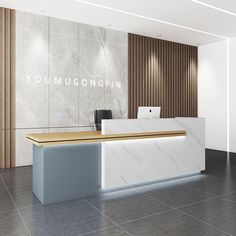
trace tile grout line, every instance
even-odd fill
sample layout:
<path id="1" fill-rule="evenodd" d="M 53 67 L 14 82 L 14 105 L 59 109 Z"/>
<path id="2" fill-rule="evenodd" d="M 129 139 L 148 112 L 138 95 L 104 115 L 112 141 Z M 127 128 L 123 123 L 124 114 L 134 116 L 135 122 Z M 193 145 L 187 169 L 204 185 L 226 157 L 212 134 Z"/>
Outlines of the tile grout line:
<path id="1" fill-rule="evenodd" d="M 211 227 L 212 228 L 216 229 L 216 230 L 221 232 L 229 236 L 233 236 L 233 235 L 213 225 L 209 224 L 209 223 L 198 218 L 186 212 L 183 212 L 185 211 L 178 209 L 180 208 L 173 207 L 170 205 L 162 201 L 156 199 L 144 193 L 140 192 L 142 194 L 148 197 L 153 200 L 158 201 L 166 205 L 179 212 L 190 217 L 191 218 L 192 218 L 198 221 Z"/>
<path id="2" fill-rule="evenodd" d="M 10 210 L 2 210 L 1 209 L 0 214 L 12 213 L 11 212 L 17 209 L 12 209 Z M 11 214 L 14 215 L 18 215 L 18 212 L 14 213 L 16 214 Z"/>
<path id="3" fill-rule="evenodd" d="M 126 233 L 128 234 L 126 235 L 132 236 L 134 236 L 130 233 L 120 225 L 118 225 L 119 228 Z"/>
<path id="4" fill-rule="evenodd" d="M 103 213 L 98 210 L 98 209 L 85 199 L 83 200 L 85 201 L 98 212 L 105 216 L 107 218 L 112 221 L 115 225 L 111 227 L 107 227 L 104 229 L 108 228 L 111 228 L 116 226 L 120 226 L 122 230 L 126 231 L 121 225 L 127 224 L 133 222 L 143 219 L 147 218 L 164 213 L 175 210 L 184 214 L 190 217 L 191 218 L 193 218 L 198 221 L 211 227 L 211 228 L 215 228 L 215 229 L 224 233 L 231 236 L 232 235 L 208 223 L 183 211 L 179 209 L 180 208 L 187 206 L 196 204 L 207 201 L 215 199 L 222 197 L 223 196 L 210 193 L 212 194 L 210 195 L 214 195 L 213 197 L 209 198 L 199 201 L 184 205 L 180 206 L 182 207 L 177 208 L 170 205 L 158 199 L 156 199 L 142 192 L 135 189 L 133 189 L 134 191 L 143 195 L 153 200 L 161 203 L 169 207 L 170 209 L 152 214 L 146 216 L 131 220 L 126 221 L 118 224 L 119 223 L 116 223 L 111 219 Z M 193 188 L 189 187 L 189 188 L 194 189 L 196 189 L 197 188 Z M 96 230 L 95 232 L 99 231 L 101 230 Z M 206 191 L 201 191 L 204 192 Z M 86 233 L 87 234 L 90 232 Z M 233 192 L 235 192 L 234 190 Z"/>
<path id="5" fill-rule="evenodd" d="M 228 195 L 236 193 L 236 191 L 230 191 L 230 192 L 222 194 L 217 195 L 220 197 L 224 197 Z"/>
<path id="6" fill-rule="evenodd" d="M 194 202 L 180 206 L 181 207 L 175 207 L 179 209 L 185 207 L 186 207 L 200 203 L 210 201 L 208 200 L 213 200 L 219 198 L 225 198 L 223 199 L 228 200 L 234 202 L 235 202 L 234 200 L 227 198 L 227 195 L 229 195 L 233 193 L 236 193 L 235 191 L 231 192 L 224 194 L 220 194 L 213 197 L 209 198 L 199 201 Z"/>
<path id="7" fill-rule="evenodd" d="M 106 227 L 96 230 L 91 231 L 77 235 L 78 236 L 85 236 L 89 234 L 99 232 L 104 230 L 111 229 L 117 227 L 117 225 L 112 225 L 114 226 L 110 226 Z"/>
<path id="8" fill-rule="evenodd" d="M 189 188 L 193 190 L 197 190 L 201 192 L 202 192 L 215 196 L 217 196 L 217 194 L 211 193 L 207 191 L 203 191 L 198 187 L 194 187 L 188 186 Z"/>
<path id="9" fill-rule="evenodd" d="M 196 201 L 191 203 L 182 205 L 178 207 L 176 207 L 176 209 L 180 209 L 181 208 L 190 206 L 200 203 L 206 202 L 210 200 L 214 200 L 215 199 L 220 198 L 220 196 L 213 196 L 215 197 L 208 198 L 200 201 Z"/>
<path id="10" fill-rule="evenodd" d="M 130 223 L 144 219 L 154 216 L 160 215 L 168 212 L 170 212 L 176 210 L 172 208 L 167 210 L 159 212 L 158 212 L 148 215 L 141 217 L 131 220 L 125 221 L 121 223 L 118 224 L 121 225 L 122 225 Z"/>
<path id="11" fill-rule="evenodd" d="M 31 184 L 24 184 L 20 185 L 11 185 L 7 187 L 9 188 L 18 188 L 22 187 L 31 186 Z M 3 177 L 2 176 L 2 178 L 3 178 Z"/>
<path id="12" fill-rule="evenodd" d="M 115 225 L 113 226 L 117 226 L 118 227 L 130 236 L 134 236 L 128 232 L 121 226 L 114 221 L 109 217 L 99 210 L 88 201 L 84 198 L 83 197 L 84 202 L 85 202 L 99 213 L 101 214 L 108 219 Z"/>
<path id="13" fill-rule="evenodd" d="M 176 209 L 176 210 L 185 215 L 190 216 L 188 217 L 192 218 L 209 226 L 212 228 L 216 229 L 216 230 L 221 232 L 229 236 L 233 236 L 233 235 L 213 225 L 211 225 L 211 224 L 196 217 L 190 214 L 179 209 Z"/>
<path id="14" fill-rule="evenodd" d="M 25 227 L 29 236 L 31 236 L 31 234 L 22 216 L 13 198 L 6 184 L 5 183 L 5 182 L 2 176 L 0 175 L 4 185 L 6 189 L 9 194 L 12 201 L 21 219 L 21 220 Z"/>
<path id="15" fill-rule="evenodd" d="M 99 210 L 87 200 L 84 198 L 83 197 L 83 201 L 86 203 L 95 210 L 97 210 L 95 211 L 101 214 L 111 221 L 114 225 L 114 226 L 118 226 L 118 224 L 111 219 L 109 218 L 111 217 L 106 216 L 104 213 Z"/>
<path id="16" fill-rule="evenodd" d="M 133 222 L 139 220 L 147 218 L 153 216 L 157 215 L 171 211 L 175 210 L 174 209 L 170 209 L 155 213 L 141 217 L 134 219 L 126 221 L 120 223 L 116 223 L 112 220 L 106 215 L 98 210 L 98 209 L 85 199 L 84 199 L 86 203 L 87 203 L 99 213 L 100 213 L 110 220 L 111 220 L 114 225 L 106 227 L 96 230 L 87 232 L 79 235 L 80 236 L 86 235 L 94 232 L 97 232 L 108 229 L 121 226 L 121 225 Z M 125 229 L 122 230 L 126 231 Z"/>
<path id="17" fill-rule="evenodd" d="M 200 191 L 200 188 L 195 188 L 190 186 L 186 186 L 189 188 L 193 190 L 198 190 L 203 193 L 208 193 L 206 194 L 212 195 L 212 196 L 206 199 L 200 201 L 196 201 L 188 204 L 182 205 L 181 207 L 177 207 L 175 208 L 179 208 L 192 205 L 206 201 L 211 200 L 216 198 L 225 197 L 228 195 L 235 193 L 236 193 L 236 191 L 230 191 L 227 193 L 220 194 L 216 194 L 205 191 Z M 146 194 L 139 190 L 134 188 L 133 190 L 137 192 L 145 195 L 151 197 L 150 195 Z M 159 201 L 162 201 L 156 198 L 152 198 Z M 226 198 L 227 199 L 233 201 L 233 200 Z M 150 191 L 152 191 L 151 189 Z"/>
<path id="18" fill-rule="evenodd" d="M 174 210 L 178 211 L 187 216 L 205 224 L 210 226 L 211 227 L 228 235 L 232 235 L 204 221 L 188 213 L 181 210 L 180 208 L 191 205 L 197 204 L 203 202 L 209 201 L 213 199 L 216 199 L 222 197 L 227 197 L 227 195 L 234 193 L 236 193 L 236 191 L 230 191 L 230 192 L 218 195 L 215 196 L 201 201 L 197 201 L 189 204 L 183 205 L 180 207 L 179 208 L 173 207 L 160 200 L 154 198 L 142 192 L 135 189 L 134 188 L 135 191 L 152 199 L 156 201 L 162 202 L 164 204 L 172 208 L 166 211 L 164 211 L 150 215 L 132 220 L 125 222 L 123 222 L 119 224 L 116 223 L 112 226 L 103 228 L 98 230 L 92 231 L 85 233 L 79 235 L 86 235 L 90 233 L 100 231 L 105 229 L 109 229 L 115 227 L 119 227 L 124 231 L 126 232 L 120 225 L 121 224 L 121 225 L 135 221 L 141 220 L 141 219 L 150 217 L 152 216 L 161 214 L 169 211 Z M 18 208 L 16 205 L 8 188 L 3 178 L 3 174 L 1 172 L 0 177 L 2 179 L 4 186 L 10 195 L 11 198 L 22 220 L 22 217 L 19 211 L 19 209 L 23 209 L 28 207 Z M 83 200 L 85 201 L 98 212 L 100 213 L 113 222 L 110 218 L 101 212 L 98 211 L 97 208 L 90 203 L 85 199 Z M 26 222 L 23 222 L 25 225 L 28 231 L 28 228 L 25 223 Z M 19 187 L 24 186 L 28 186 L 26 185 L 19 185 Z M 233 200 L 226 198 L 226 199 L 234 202 Z M 131 235 L 131 234 L 127 232 L 129 235 Z M 33 207 L 35 206 L 31 206 L 29 207 Z M 13 187 L 15 186 L 10 186 Z M 206 191 L 201 191 L 204 192 Z M 2 211 L 5 212 L 7 211 Z"/>
<path id="19" fill-rule="evenodd" d="M 37 204 L 26 206 L 22 207 L 18 207 L 19 210 L 24 210 L 25 209 L 32 208 L 36 207 L 43 206 L 41 203 L 37 203 Z"/>
<path id="20" fill-rule="evenodd" d="M 183 212 L 185 211 L 178 209 L 180 208 L 173 207 L 173 209 L 175 209 L 177 211 L 190 217 L 211 227 L 212 228 L 216 229 L 216 230 L 226 234 L 227 235 L 231 236 L 233 235 L 213 225 L 209 224 L 209 223 L 198 218 L 186 212 Z M 156 199 L 151 197 L 151 196 L 145 195 L 147 196 L 154 200 L 158 200 Z M 171 206 L 165 203 L 167 205 L 170 207 L 171 207 Z M 159 201 L 163 203 L 165 202 Z"/>
<path id="21" fill-rule="evenodd" d="M 169 209 L 164 211 L 163 211 L 148 215 L 134 219 L 122 222 L 118 224 L 119 223 L 115 223 L 114 225 L 102 228 L 97 230 L 91 231 L 81 234 L 79 234 L 79 236 L 83 236 L 91 233 L 98 232 L 104 230 L 113 228 L 118 227 L 122 225 L 134 222 L 140 220 L 148 218 L 154 216 L 169 212 L 173 211 L 174 210 L 176 209 Z M 109 217 L 107 217 L 104 213 L 104 216 L 110 220 Z M 126 230 L 122 228 L 124 227 L 121 228 L 125 231 L 126 231 Z M 95 207 L 93 206 L 92 206 L 93 208 Z M 97 211 L 97 212 L 101 213 L 98 211 Z"/>

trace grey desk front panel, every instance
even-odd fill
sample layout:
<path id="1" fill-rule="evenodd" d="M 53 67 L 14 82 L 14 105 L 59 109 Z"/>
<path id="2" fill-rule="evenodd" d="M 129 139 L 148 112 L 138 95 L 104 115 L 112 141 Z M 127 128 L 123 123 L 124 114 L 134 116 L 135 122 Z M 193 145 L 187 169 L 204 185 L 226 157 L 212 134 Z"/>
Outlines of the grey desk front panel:
<path id="1" fill-rule="evenodd" d="M 95 194 L 100 193 L 101 173 L 101 143 L 88 143 L 86 144 L 64 145 L 43 147 L 33 146 L 33 192 L 43 204 L 45 204 L 62 201 Z"/>

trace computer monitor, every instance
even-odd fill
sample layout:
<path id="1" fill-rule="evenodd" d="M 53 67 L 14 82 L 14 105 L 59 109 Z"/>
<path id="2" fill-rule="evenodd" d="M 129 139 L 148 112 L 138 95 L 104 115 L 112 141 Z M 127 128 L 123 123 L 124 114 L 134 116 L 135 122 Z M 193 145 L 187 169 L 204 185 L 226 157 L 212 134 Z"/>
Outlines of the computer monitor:
<path id="1" fill-rule="evenodd" d="M 138 106 L 138 113 L 137 118 L 140 119 L 156 119 L 160 118 L 160 112 L 161 108 L 159 107 L 144 107 L 140 106 L 139 108 Z"/>

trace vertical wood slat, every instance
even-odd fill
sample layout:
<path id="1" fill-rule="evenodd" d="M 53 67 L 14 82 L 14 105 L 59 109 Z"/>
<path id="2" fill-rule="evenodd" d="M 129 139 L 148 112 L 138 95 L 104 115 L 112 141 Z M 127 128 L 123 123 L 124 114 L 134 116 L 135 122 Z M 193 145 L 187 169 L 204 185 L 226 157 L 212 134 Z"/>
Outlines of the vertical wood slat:
<path id="1" fill-rule="evenodd" d="M 15 166 L 15 11 L 10 9 L 0 8 L 0 133 L 0 168 L 7 168 Z"/>
<path id="2" fill-rule="evenodd" d="M 129 78 L 129 118 L 136 118 L 138 106 L 161 106 L 161 117 L 171 117 L 182 116 L 197 117 L 198 113 L 197 108 L 197 57 L 197 47 L 147 37 L 131 34 L 129 34 L 129 52 L 129 74 L 128 72 Z"/>
<path id="3" fill-rule="evenodd" d="M 5 76 L 5 37 L 3 37 L 5 30 L 5 18 L 4 9 L 2 8 L 0 8 L 0 54 L 0 115 L 1 113 L 0 118 L 0 167 L 5 166 L 5 156 L 5 141 L 4 143 L 5 137 L 5 116 L 3 115 L 1 115 L 5 113 L 5 89 L 1 89 L 5 87 L 5 80 L 3 79 Z"/>

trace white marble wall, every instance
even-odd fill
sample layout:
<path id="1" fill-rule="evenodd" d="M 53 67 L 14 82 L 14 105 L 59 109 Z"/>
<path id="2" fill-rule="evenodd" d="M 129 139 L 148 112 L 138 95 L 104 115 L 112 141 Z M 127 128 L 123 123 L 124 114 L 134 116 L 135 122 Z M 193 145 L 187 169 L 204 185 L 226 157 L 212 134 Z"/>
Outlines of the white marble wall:
<path id="1" fill-rule="evenodd" d="M 16 128 L 35 128 L 48 127 L 49 114 L 48 93 L 48 85 L 44 83 L 34 83 L 32 80 L 28 81 L 26 76 L 35 75 L 48 75 L 48 37 L 49 39 L 48 30 L 48 18 L 42 16 L 30 14 L 29 13 L 17 12 L 16 17 Z"/>
<path id="2" fill-rule="evenodd" d="M 80 81 L 85 79 L 89 80 L 92 79 L 96 81 L 102 80 L 105 76 L 105 70 L 104 37 L 104 29 L 102 28 L 84 25 L 80 24 L 79 27 L 79 77 Z M 79 121 L 82 126 L 91 126 L 93 123 L 93 114 L 91 111 L 95 109 L 100 109 L 104 107 L 104 88 L 98 87 L 93 87 L 87 86 L 85 87 L 79 86 L 79 92 L 80 96 L 79 103 Z"/>
<path id="3" fill-rule="evenodd" d="M 69 22 L 62 20 L 51 18 L 49 20 L 49 74 L 52 78 L 57 77 L 68 78 L 72 79 L 78 77 L 78 23 Z M 68 86 L 64 84 L 58 85 L 50 82 L 49 89 L 49 127 L 69 127 L 78 126 L 78 115 L 79 109 L 78 105 L 79 101 L 79 97 L 78 88 L 72 85 Z"/>
<path id="4" fill-rule="evenodd" d="M 37 132 L 58 132 L 66 130 L 93 130 L 93 109 L 111 109 L 115 118 L 126 118 L 128 109 L 127 72 L 128 57 L 127 42 L 128 37 L 126 33 L 111 30 L 63 20 L 27 13 L 17 11 L 16 16 L 16 133 L 16 162 L 18 166 L 25 165 L 30 165 L 32 161 L 30 147 L 26 142 L 24 135 L 28 133 Z M 120 88 L 107 86 L 104 81 L 119 82 L 121 86 Z M 61 84 L 55 83 L 54 78 L 63 79 Z M 82 86 L 81 81 L 86 79 L 88 86 Z M 92 80 L 96 82 L 96 86 L 90 86 L 89 81 Z M 64 84 L 65 77 L 71 84 Z M 102 86 L 98 86 L 99 81 L 103 81 Z M 79 85 L 74 83 L 74 81 L 79 82 Z"/>

